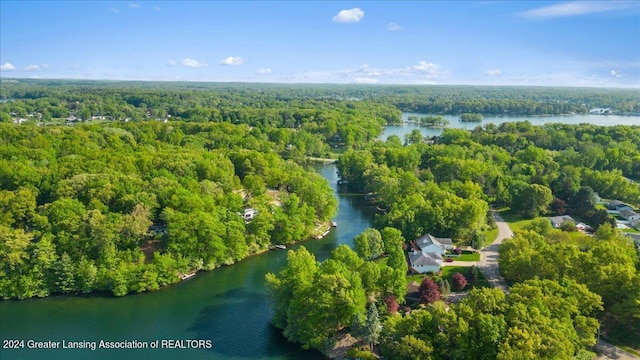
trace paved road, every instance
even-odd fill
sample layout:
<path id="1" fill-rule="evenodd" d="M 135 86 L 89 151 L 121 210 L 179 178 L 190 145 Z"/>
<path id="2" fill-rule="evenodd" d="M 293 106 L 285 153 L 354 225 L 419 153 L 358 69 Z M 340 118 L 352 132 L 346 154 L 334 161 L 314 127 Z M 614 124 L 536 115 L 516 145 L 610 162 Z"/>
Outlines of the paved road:
<path id="1" fill-rule="evenodd" d="M 606 360 L 610 359 L 623 360 L 633 360 L 640 359 L 632 354 L 625 351 L 601 340 L 600 340 L 597 346 L 597 349 L 600 354 L 595 360 Z"/>
<path id="2" fill-rule="evenodd" d="M 487 279 L 492 286 L 502 289 L 506 293 L 508 293 L 508 286 L 505 280 L 500 274 L 498 262 L 498 249 L 503 240 L 512 237 L 513 233 L 506 222 L 495 212 L 492 212 L 498 227 L 498 234 L 496 239 L 491 245 L 487 246 L 480 250 L 480 260 L 477 265 L 479 269 Z"/>
<path id="3" fill-rule="evenodd" d="M 483 273 L 491 285 L 499 288 L 508 294 L 508 286 L 499 271 L 498 258 L 498 249 L 503 240 L 512 237 L 513 233 L 506 222 L 495 212 L 493 214 L 498 227 L 498 235 L 495 241 L 490 245 L 480 250 L 481 256 L 478 266 L 479 270 Z M 619 360 L 635 360 L 640 359 L 634 355 L 601 340 L 600 340 L 597 347 L 600 354 L 595 360 L 606 360 L 610 359 Z"/>

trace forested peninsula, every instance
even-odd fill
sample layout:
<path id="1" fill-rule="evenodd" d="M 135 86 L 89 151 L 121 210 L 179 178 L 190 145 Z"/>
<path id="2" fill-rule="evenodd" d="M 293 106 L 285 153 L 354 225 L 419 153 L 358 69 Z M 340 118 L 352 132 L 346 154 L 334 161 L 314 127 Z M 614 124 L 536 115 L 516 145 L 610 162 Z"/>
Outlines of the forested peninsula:
<path id="1" fill-rule="evenodd" d="M 412 132 L 404 141 L 395 135 L 360 149 L 349 149 L 340 156 L 338 168 L 341 179 L 352 191 L 367 193 L 380 211 L 375 220 L 376 229 L 369 229 L 354 239 L 355 251 L 339 247 L 326 261 L 319 263 L 304 248 L 290 253 L 287 267 L 277 274 L 267 275 L 275 310 L 274 322 L 290 340 L 332 356 L 347 347 L 346 357 L 372 359 L 382 356 L 393 359 L 591 359 L 599 331 L 637 349 L 640 317 L 639 247 L 616 227 L 620 217 L 607 209 L 608 204 L 621 203 L 636 209 L 640 206 L 640 127 L 549 124 L 539 127 L 527 122 L 481 125 L 473 130 L 447 129 L 436 140 Z M 511 287 L 506 295 L 500 288 L 486 289 L 476 273 L 445 275 L 447 266 L 440 272 L 424 275 L 393 276 L 394 272 L 407 273 L 407 261 L 397 262 L 398 251 L 410 256 L 418 251 L 417 240 L 426 234 L 452 238 L 457 247 L 482 248 L 495 225 L 489 206 L 503 209 L 517 226 L 514 238 L 506 239 L 499 251 L 500 271 Z M 458 303 L 443 299 L 449 291 L 470 291 Z M 548 217 L 566 217 L 573 219 L 553 227 Z M 421 283 L 415 295 L 406 293 L 417 276 Z M 589 225 L 589 231 L 577 232 L 576 224 L 580 221 Z M 302 325 L 299 314 L 308 315 Z"/>

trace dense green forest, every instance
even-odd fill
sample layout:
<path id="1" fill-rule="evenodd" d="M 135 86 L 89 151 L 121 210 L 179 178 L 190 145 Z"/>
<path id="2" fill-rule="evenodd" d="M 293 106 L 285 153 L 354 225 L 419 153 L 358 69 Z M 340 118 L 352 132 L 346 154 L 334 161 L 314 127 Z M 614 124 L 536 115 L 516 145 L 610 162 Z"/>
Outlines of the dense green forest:
<path id="1" fill-rule="evenodd" d="M 310 237 L 335 214 L 337 203 L 332 191 L 321 176 L 279 156 L 280 151 L 287 151 L 284 143 L 273 140 L 282 136 L 295 136 L 292 131 L 282 133 L 273 128 L 271 133 L 244 125 L 187 123 L 132 122 L 72 127 L 41 127 L 0 124 L 0 265 L 0 295 L 4 298 L 23 298 L 56 293 L 110 291 L 117 295 L 154 289 L 180 280 L 180 276 L 201 269 L 209 270 L 267 249 L 272 244 L 287 244 Z M 245 208 L 255 211 L 255 216 L 244 217 Z"/>
<path id="2" fill-rule="evenodd" d="M 609 108 L 613 114 L 640 114 L 640 91 L 631 89 L 457 86 L 393 86 L 274 84 L 150 82 L 87 81 L 16 79 L 2 79 L 0 99 L 12 100 L 0 105 L 0 121 L 8 121 L 11 112 L 22 118 L 34 113 L 43 123 L 72 116 L 85 120 L 93 116 L 101 116 L 117 120 L 165 119 L 170 116 L 174 119 L 203 122 L 207 121 L 241 123 L 257 126 L 300 127 L 316 120 L 319 128 L 312 127 L 308 130 L 332 136 L 333 124 L 337 122 L 340 137 L 349 143 L 365 139 L 354 139 L 370 128 L 354 121 L 367 113 L 390 123 L 400 122 L 400 111 L 434 114 L 452 114 L 475 113 L 486 115 L 528 116 L 533 115 L 586 114 L 591 108 Z M 356 110 L 359 116 L 352 116 Z"/>
<path id="3" fill-rule="evenodd" d="M 400 229 L 407 239 L 413 239 L 425 233 L 431 233 L 438 236 L 468 239 L 486 226 L 486 213 L 490 203 L 506 205 L 528 217 L 549 213 L 549 206 L 554 201 L 559 215 L 569 212 L 596 228 L 606 222 L 613 223 L 604 209 L 596 208 L 593 202 L 581 207 L 585 192 L 580 189 L 587 186 L 603 198 L 621 200 L 637 207 L 640 203 L 640 187 L 637 182 L 640 177 L 640 127 L 547 124 L 543 126 L 533 126 L 528 122 L 481 126 L 472 131 L 446 128 L 435 144 L 426 144 L 420 133 L 410 133 L 404 141 L 393 135 L 385 142 L 375 142 L 365 148 L 345 150 L 338 162 L 338 169 L 341 177 L 353 191 L 375 193 L 378 206 L 386 210 L 375 219 L 379 227 L 390 226 Z"/>

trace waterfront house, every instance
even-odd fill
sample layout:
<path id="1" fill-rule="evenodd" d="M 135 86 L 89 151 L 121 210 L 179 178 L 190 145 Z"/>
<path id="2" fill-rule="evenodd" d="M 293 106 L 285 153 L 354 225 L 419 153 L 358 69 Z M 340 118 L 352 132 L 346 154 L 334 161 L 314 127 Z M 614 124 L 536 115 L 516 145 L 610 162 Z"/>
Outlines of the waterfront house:
<path id="1" fill-rule="evenodd" d="M 256 209 L 250 208 L 244 209 L 244 212 L 239 215 L 242 216 L 245 221 L 250 221 L 254 218 L 258 211 Z"/>
<path id="2" fill-rule="evenodd" d="M 447 252 L 445 251 L 453 249 L 452 238 L 438 238 L 433 236 L 429 234 L 426 234 L 416 239 L 416 244 L 420 249 L 423 254 L 432 253 L 437 253 L 443 255 Z"/>
<path id="3" fill-rule="evenodd" d="M 415 250 L 409 254 L 409 260 L 411 267 L 415 272 L 420 273 L 425 273 L 430 272 L 437 273 L 442 265 L 443 258 L 441 254 L 435 253 L 425 253 Z"/>

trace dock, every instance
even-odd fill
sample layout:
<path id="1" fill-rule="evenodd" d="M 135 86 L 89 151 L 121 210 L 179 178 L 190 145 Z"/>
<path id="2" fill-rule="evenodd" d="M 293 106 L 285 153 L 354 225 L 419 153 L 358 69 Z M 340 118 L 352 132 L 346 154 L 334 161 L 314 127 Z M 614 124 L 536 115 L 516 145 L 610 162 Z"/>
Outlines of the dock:
<path id="1" fill-rule="evenodd" d="M 181 274 L 181 280 L 184 281 L 189 279 L 196 275 L 196 272 L 193 272 L 189 274 Z"/>

